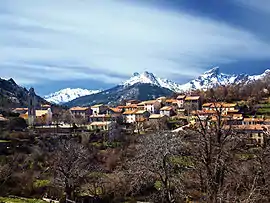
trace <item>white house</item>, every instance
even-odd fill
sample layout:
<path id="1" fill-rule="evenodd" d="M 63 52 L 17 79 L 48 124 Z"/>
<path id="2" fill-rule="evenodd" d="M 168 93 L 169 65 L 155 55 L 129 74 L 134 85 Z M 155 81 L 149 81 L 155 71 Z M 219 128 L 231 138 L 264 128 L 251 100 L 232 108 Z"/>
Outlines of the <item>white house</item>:
<path id="1" fill-rule="evenodd" d="M 142 122 L 146 120 L 150 115 L 151 114 L 147 111 L 143 110 L 134 110 L 132 111 L 127 111 L 123 113 L 124 121 L 127 123 Z"/>
<path id="2" fill-rule="evenodd" d="M 148 100 L 150 101 L 145 101 L 138 104 L 138 106 L 144 107 L 143 108 L 144 110 L 150 112 L 152 114 L 160 113 L 159 112 L 160 107 L 161 109 L 161 103 L 159 101 L 155 100 Z"/>
<path id="3" fill-rule="evenodd" d="M 96 104 L 98 105 L 91 106 L 91 110 L 92 109 L 94 115 L 103 114 L 105 114 L 108 108 L 108 107 L 102 104 Z"/>

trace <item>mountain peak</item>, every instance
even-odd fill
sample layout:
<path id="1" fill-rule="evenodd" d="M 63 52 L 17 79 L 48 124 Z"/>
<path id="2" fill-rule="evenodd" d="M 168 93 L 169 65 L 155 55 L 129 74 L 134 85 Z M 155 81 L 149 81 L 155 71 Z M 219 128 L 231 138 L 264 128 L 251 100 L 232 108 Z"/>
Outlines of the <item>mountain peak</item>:
<path id="1" fill-rule="evenodd" d="M 218 75 L 220 71 L 219 67 L 215 67 L 205 72 L 204 73 L 203 75 Z"/>
<path id="2" fill-rule="evenodd" d="M 16 83 L 13 78 L 10 78 L 8 81 L 13 84 L 16 85 Z"/>
<path id="3" fill-rule="evenodd" d="M 65 103 L 77 98 L 80 97 L 88 95 L 95 94 L 101 92 L 100 90 L 92 90 L 77 88 L 71 89 L 73 88 L 66 88 L 54 93 L 48 95 L 44 97 L 47 101 L 54 103 L 59 104 Z"/>

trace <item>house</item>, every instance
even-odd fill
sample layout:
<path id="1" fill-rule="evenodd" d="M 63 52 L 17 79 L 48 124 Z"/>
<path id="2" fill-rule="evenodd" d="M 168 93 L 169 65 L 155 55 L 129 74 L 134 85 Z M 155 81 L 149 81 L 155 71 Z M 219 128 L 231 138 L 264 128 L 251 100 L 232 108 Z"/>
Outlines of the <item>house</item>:
<path id="1" fill-rule="evenodd" d="M 112 122 L 110 121 L 97 121 L 93 122 L 89 125 L 87 125 L 87 129 L 90 130 L 95 130 L 108 131 L 110 127 L 112 124 Z"/>
<path id="2" fill-rule="evenodd" d="M 163 130 L 167 128 L 168 126 L 167 127 L 167 122 L 168 116 L 159 114 L 151 114 L 149 118 L 149 122 L 150 126 L 156 130 Z"/>
<path id="3" fill-rule="evenodd" d="M 98 105 L 91 106 L 91 108 L 93 112 L 93 114 L 97 114 L 95 115 L 100 114 L 105 114 L 107 109 L 108 109 L 108 107 L 102 104 L 96 104 Z"/>
<path id="4" fill-rule="evenodd" d="M 269 129 L 270 126 L 266 125 L 261 125 L 255 124 L 257 125 L 236 125 L 230 126 L 231 129 L 236 132 L 239 133 L 243 133 L 248 134 L 249 137 L 248 138 L 254 141 L 258 144 L 261 145 L 265 142 L 264 137 L 265 137 L 266 129 Z M 224 126 L 226 127 L 230 128 L 229 127 L 229 126 Z"/>
<path id="5" fill-rule="evenodd" d="M 91 115 L 92 115 L 92 111 L 93 112 L 91 108 L 89 107 L 73 107 L 69 109 L 71 113 L 74 117 L 78 117 L 81 116 L 81 117 L 86 119 L 87 118 Z"/>
<path id="6" fill-rule="evenodd" d="M 100 121 L 104 122 L 109 121 L 119 121 L 119 122 L 123 120 L 122 118 L 122 114 L 121 113 L 117 114 L 119 113 L 114 113 L 112 114 L 104 114 L 90 115 L 89 118 L 89 122 L 96 122 Z"/>
<path id="7" fill-rule="evenodd" d="M 129 123 L 140 122 L 147 120 L 149 118 L 150 114 L 148 111 L 142 110 L 135 110 L 131 111 L 127 111 L 123 113 L 124 121 L 125 123 Z"/>
<path id="8" fill-rule="evenodd" d="M 35 116 L 34 123 L 37 125 L 48 125 L 52 124 L 52 117 L 53 115 L 51 110 L 50 108 L 46 110 L 35 110 Z M 24 113 L 26 114 L 21 114 L 20 117 L 23 118 L 29 122 L 29 119 L 28 112 Z"/>
<path id="9" fill-rule="evenodd" d="M 223 114 L 228 115 L 232 115 L 239 112 L 238 105 L 235 103 L 216 102 L 214 103 L 206 103 L 202 105 L 202 109 L 205 110 L 215 111 L 219 111 Z"/>
<path id="10" fill-rule="evenodd" d="M 180 109 L 184 108 L 184 103 L 186 95 L 178 95 L 176 99 L 177 101 L 178 108 L 180 108 Z"/>
<path id="11" fill-rule="evenodd" d="M 136 106 L 138 106 L 138 109 L 147 111 L 151 113 L 152 114 L 160 113 L 159 112 L 160 107 L 161 109 L 161 103 L 159 101 L 155 100 L 151 100 L 147 101 L 144 101 L 140 103 Z"/>
<path id="12" fill-rule="evenodd" d="M 107 115 L 121 115 L 123 111 L 123 109 L 117 108 L 109 107 L 106 112 Z"/>
<path id="13" fill-rule="evenodd" d="M 165 106 L 161 108 L 160 111 L 160 115 L 164 115 L 169 117 L 172 116 L 176 115 L 175 111 L 174 111 L 173 107 L 169 106 Z"/>
<path id="14" fill-rule="evenodd" d="M 178 107 L 178 101 L 175 99 L 166 99 L 165 102 L 165 106 L 170 106 L 175 108 L 173 109 L 177 109 Z"/>
<path id="15" fill-rule="evenodd" d="M 265 120 L 262 118 L 244 118 L 242 122 L 242 125 L 263 125 Z"/>
<path id="16" fill-rule="evenodd" d="M 191 111 L 196 110 L 194 111 L 199 110 L 201 110 L 201 105 L 200 96 L 187 96 L 186 98 L 185 96 L 184 103 L 184 107 L 186 110 L 189 115 Z"/>

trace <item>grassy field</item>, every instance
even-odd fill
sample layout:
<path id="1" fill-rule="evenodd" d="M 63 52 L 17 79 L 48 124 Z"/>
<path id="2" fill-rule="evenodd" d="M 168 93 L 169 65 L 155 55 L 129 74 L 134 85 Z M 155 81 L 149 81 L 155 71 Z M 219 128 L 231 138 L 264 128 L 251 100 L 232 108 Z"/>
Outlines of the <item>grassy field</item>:
<path id="1" fill-rule="evenodd" d="M 46 203 L 45 201 L 36 199 L 31 199 L 15 197 L 14 198 L 12 197 L 0 197 L 0 203 Z"/>

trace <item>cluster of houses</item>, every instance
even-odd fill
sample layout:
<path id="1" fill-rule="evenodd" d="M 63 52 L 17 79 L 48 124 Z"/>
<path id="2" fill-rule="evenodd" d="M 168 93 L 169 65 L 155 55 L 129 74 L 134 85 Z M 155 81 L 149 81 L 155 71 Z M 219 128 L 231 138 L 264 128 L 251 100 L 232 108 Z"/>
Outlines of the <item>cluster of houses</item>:
<path id="1" fill-rule="evenodd" d="M 71 114 L 75 117 L 81 117 L 85 119 L 89 122 L 88 129 L 91 130 L 99 129 L 102 130 L 108 130 L 112 122 L 116 121 L 117 119 L 122 121 L 125 124 L 140 123 L 147 121 L 165 120 L 170 117 L 179 115 L 184 116 L 186 112 L 198 111 L 201 107 L 200 96 L 187 96 L 181 95 L 174 99 L 169 99 L 165 97 L 161 97 L 154 100 L 143 101 L 131 100 L 126 102 L 125 105 L 117 106 L 112 107 L 101 104 L 96 105 L 89 107 L 76 107 L 70 108 Z"/>
<path id="2" fill-rule="evenodd" d="M 86 107 L 73 107 L 68 110 L 73 118 L 77 118 L 83 120 L 88 130 L 95 130 L 99 129 L 104 131 L 109 130 L 111 125 L 116 121 L 120 121 L 124 124 L 142 123 L 146 121 L 166 121 L 169 119 L 186 119 L 191 124 L 195 125 L 198 121 L 217 122 L 217 115 L 220 114 L 222 123 L 226 126 L 232 126 L 236 131 L 249 133 L 251 138 L 255 139 L 257 142 L 262 144 L 264 142 L 263 137 L 267 129 L 270 129 L 270 119 L 256 118 L 245 118 L 241 112 L 239 106 L 235 103 L 227 103 L 223 102 L 207 103 L 202 104 L 200 96 L 194 95 L 179 95 L 175 98 L 171 98 L 161 97 L 154 100 L 142 101 L 132 100 L 128 101 L 123 105 L 115 106 L 113 107 L 102 104 Z M 30 114 L 35 117 L 35 125 L 49 125 L 53 123 L 52 119 L 53 115 L 50 105 L 43 105 L 38 109 L 36 109 Z M 12 110 L 13 112 L 19 113 L 22 118 L 29 120 L 29 108 L 17 108 Z M 5 118 L 0 118 L 0 120 Z"/>

